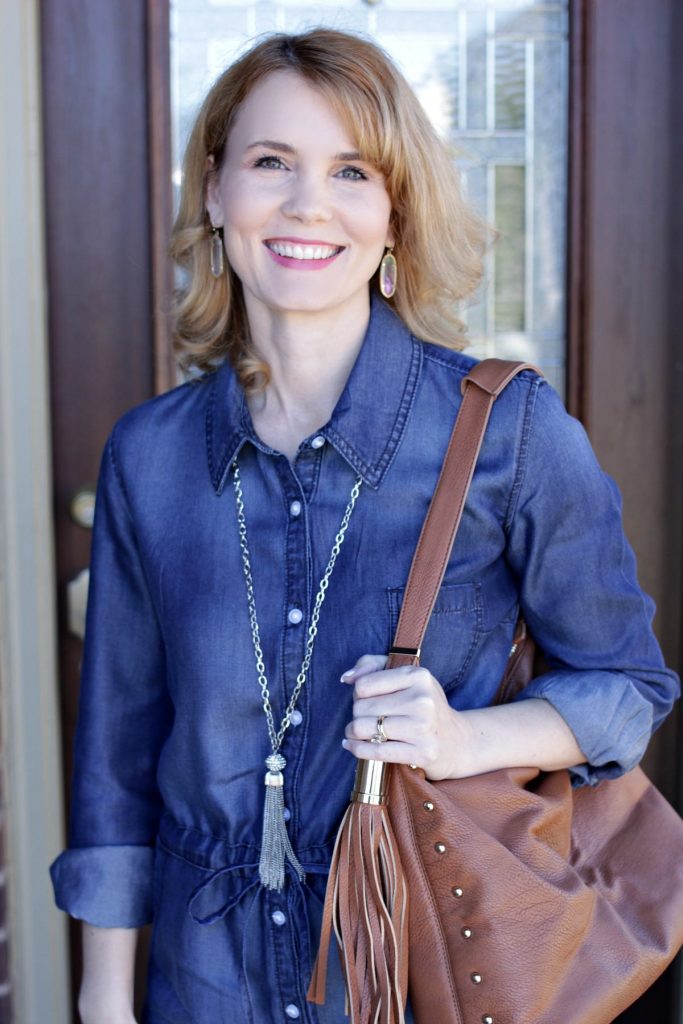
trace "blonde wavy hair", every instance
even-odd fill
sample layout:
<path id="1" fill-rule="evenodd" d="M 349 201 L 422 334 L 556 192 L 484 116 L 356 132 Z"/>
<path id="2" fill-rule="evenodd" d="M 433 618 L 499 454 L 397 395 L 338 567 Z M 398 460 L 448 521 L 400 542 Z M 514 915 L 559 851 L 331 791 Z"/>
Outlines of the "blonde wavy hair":
<path id="1" fill-rule="evenodd" d="M 240 104 L 259 81 L 275 71 L 294 71 L 321 92 L 351 131 L 362 159 L 381 170 L 392 205 L 391 222 L 399 271 L 398 287 L 391 304 L 415 336 L 450 348 L 463 349 L 465 329 L 458 313 L 461 302 L 477 287 L 483 272 L 483 255 L 491 232 L 464 200 L 451 155 L 438 136 L 407 81 L 380 48 L 364 38 L 335 30 L 319 28 L 300 34 L 272 34 L 259 41 L 216 80 L 199 111 L 186 150 L 179 210 L 172 234 L 171 254 L 183 272 L 183 283 L 175 299 L 175 348 L 182 366 L 210 370 L 227 355 L 247 393 L 264 389 L 270 377 L 269 367 L 252 350 L 241 284 L 231 268 L 217 280 L 210 269 L 211 226 L 205 203 L 209 156 L 220 170 L 230 129 Z M 370 286 L 378 287 L 376 273 Z"/>

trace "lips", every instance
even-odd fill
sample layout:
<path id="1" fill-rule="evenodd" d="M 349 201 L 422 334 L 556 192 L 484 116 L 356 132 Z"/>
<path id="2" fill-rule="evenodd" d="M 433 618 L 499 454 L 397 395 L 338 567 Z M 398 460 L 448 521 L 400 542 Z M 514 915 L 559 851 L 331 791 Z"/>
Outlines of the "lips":
<path id="1" fill-rule="evenodd" d="M 337 246 L 315 241 L 307 242 L 287 240 L 266 240 L 264 244 L 272 252 L 281 257 L 302 261 L 321 260 L 327 260 L 337 255 L 343 250 L 345 246 Z"/>

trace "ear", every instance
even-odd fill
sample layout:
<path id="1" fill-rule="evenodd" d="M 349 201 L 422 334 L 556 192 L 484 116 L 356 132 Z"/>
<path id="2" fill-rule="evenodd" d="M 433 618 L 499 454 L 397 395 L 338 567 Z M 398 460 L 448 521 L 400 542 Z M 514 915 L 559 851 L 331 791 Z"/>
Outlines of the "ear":
<path id="1" fill-rule="evenodd" d="M 392 249 L 395 245 L 395 238 L 392 223 L 393 217 L 389 223 L 387 234 L 385 242 L 385 246 Z"/>
<path id="2" fill-rule="evenodd" d="M 205 177 L 205 205 L 213 226 L 218 228 L 223 226 L 224 218 L 220 196 L 220 171 L 216 168 L 214 156 L 210 154 L 207 158 Z"/>

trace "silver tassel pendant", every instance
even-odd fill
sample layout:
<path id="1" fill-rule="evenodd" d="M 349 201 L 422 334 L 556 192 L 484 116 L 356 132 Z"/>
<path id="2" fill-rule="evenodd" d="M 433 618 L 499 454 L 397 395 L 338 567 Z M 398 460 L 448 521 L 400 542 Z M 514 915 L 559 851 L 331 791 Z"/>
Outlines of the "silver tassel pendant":
<path id="1" fill-rule="evenodd" d="M 266 791 L 263 824 L 263 830 L 259 871 L 261 882 L 267 889 L 280 891 L 284 888 L 285 874 L 285 859 L 289 860 L 300 881 L 304 881 L 304 871 L 292 848 L 286 828 L 284 816 L 283 777 L 282 770 L 286 765 L 286 759 L 280 754 L 272 754 L 266 760 L 267 772 L 265 778 Z"/>

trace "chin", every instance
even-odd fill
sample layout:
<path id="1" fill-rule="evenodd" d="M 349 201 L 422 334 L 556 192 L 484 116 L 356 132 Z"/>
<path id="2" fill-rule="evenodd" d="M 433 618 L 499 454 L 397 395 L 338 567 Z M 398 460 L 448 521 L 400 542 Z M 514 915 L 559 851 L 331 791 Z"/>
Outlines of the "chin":
<path id="1" fill-rule="evenodd" d="M 280 313 L 302 314 L 311 313 L 325 313 L 343 305 L 348 301 L 348 297 L 316 297 L 309 294 L 302 296 L 289 296 L 285 299 L 281 297 L 266 303 L 272 311 Z"/>

